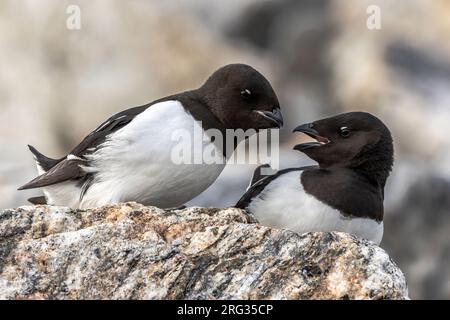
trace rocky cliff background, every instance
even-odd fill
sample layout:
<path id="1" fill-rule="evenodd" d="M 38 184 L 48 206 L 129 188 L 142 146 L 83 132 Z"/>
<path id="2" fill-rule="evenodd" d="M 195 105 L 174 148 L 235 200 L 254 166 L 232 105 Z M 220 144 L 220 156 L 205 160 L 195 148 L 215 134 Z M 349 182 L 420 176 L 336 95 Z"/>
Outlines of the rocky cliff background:
<path id="1" fill-rule="evenodd" d="M 386 192 L 385 236 L 381 245 L 405 272 L 411 298 L 450 298 L 450 41 L 450 3 L 445 0 L 426 1 L 362 0 L 232 0 L 224 2 L 201 0 L 167 1 L 113 1 L 5 0 L 0 2 L 0 208 L 22 206 L 33 192 L 15 192 L 16 188 L 35 175 L 32 158 L 26 147 L 27 143 L 34 145 L 45 154 L 56 157 L 64 154 L 106 117 L 124 108 L 143 104 L 171 93 L 199 86 L 213 70 L 226 63 L 242 62 L 250 64 L 268 76 L 278 94 L 287 122 L 282 135 L 282 166 L 308 164 L 309 160 L 291 149 L 298 138 L 289 134 L 295 125 L 344 111 L 366 110 L 382 118 L 392 130 L 396 145 L 396 164 Z M 251 166 L 229 166 L 213 186 L 191 203 L 196 205 L 225 207 L 234 204 L 245 189 L 252 170 Z M 68 30 L 66 8 L 72 4 L 81 6 L 81 30 Z M 366 26 L 368 5 L 378 5 L 381 10 L 381 30 L 369 30 Z"/>

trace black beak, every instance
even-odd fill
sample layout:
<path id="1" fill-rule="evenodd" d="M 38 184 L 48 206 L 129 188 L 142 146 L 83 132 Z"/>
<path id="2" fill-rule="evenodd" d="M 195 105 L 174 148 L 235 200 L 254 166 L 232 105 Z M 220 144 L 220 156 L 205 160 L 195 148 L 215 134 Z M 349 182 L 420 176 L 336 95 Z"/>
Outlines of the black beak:
<path id="1" fill-rule="evenodd" d="M 306 123 L 308 124 L 303 124 L 299 126 L 298 126 L 292 131 L 295 132 L 301 132 L 306 134 L 312 137 L 313 138 L 317 138 L 315 137 L 319 136 L 319 132 L 312 127 L 314 127 L 312 123 Z"/>
<path id="2" fill-rule="evenodd" d="M 293 150 L 299 151 L 303 152 L 302 151 L 309 149 L 316 148 L 321 146 L 321 144 L 317 142 L 307 142 L 309 143 L 305 143 L 299 144 L 294 146 Z"/>
<path id="3" fill-rule="evenodd" d="M 276 124 L 278 128 L 281 128 L 283 125 L 283 118 L 281 112 L 282 111 L 278 108 L 276 109 L 275 109 L 271 112 L 267 111 L 263 111 L 257 110 L 256 112 L 265 118 Z"/>
<path id="4" fill-rule="evenodd" d="M 315 129 L 314 128 L 314 124 L 312 123 L 307 123 L 309 124 L 304 124 L 297 127 L 292 131 L 295 132 L 300 132 L 304 133 L 313 138 L 317 140 L 317 142 L 309 142 L 296 145 L 293 149 L 298 151 L 302 151 L 313 148 L 321 147 L 321 146 L 329 143 L 330 141 L 328 138 L 320 136 L 319 132 Z"/>

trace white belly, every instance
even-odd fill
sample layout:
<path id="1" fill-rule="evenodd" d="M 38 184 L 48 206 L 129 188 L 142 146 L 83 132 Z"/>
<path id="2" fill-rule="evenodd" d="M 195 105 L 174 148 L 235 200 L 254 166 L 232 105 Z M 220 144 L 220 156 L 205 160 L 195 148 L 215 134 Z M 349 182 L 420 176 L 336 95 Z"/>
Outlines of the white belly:
<path id="1" fill-rule="evenodd" d="M 88 157 L 91 166 L 87 170 L 95 173 L 94 183 L 89 187 L 80 204 L 80 208 L 94 207 L 110 203 L 133 201 L 164 208 L 181 206 L 199 194 L 215 181 L 223 169 L 225 164 L 177 164 L 172 161 L 172 149 L 181 142 L 173 139 L 172 133 L 178 129 L 193 133 L 195 129 L 201 133 L 201 126 L 186 112 L 178 101 L 169 101 L 155 104 L 139 115 L 128 125 L 109 136 L 101 148 Z M 212 143 L 203 141 L 203 148 Z M 189 140 L 182 142 L 192 144 Z"/>
<path id="2" fill-rule="evenodd" d="M 294 171 L 282 175 L 267 185 L 263 192 L 254 198 L 247 209 L 254 214 L 261 224 L 277 228 L 285 228 L 300 233 L 319 231 L 319 232 L 336 231 L 346 232 L 372 241 L 378 244 L 381 242 L 383 233 L 383 224 L 367 218 L 348 218 L 344 216 L 337 210 L 320 201 L 305 192 L 300 181 L 300 171 Z"/>

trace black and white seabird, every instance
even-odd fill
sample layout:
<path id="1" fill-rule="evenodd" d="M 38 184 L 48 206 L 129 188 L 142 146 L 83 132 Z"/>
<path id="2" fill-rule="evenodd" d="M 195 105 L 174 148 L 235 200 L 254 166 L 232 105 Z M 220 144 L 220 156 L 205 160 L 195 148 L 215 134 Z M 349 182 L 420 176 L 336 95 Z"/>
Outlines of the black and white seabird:
<path id="1" fill-rule="evenodd" d="M 29 199 L 34 203 L 43 203 L 80 208 L 95 207 L 111 203 L 133 201 L 165 208 L 178 207 L 195 197 L 213 183 L 225 166 L 225 161 L 219 164 L 177 164 L 172 162 L 171 153 L 176 143 L 171 135 L 176 130 L 183 129 L 188 131 L 216 129 L 223 133 L 224 139 L 226 129 L 264 129 L 281 127 L 283 122 L 277 97 L 270 84 L 263 75 L 248 65 L 240 64 L 232 64 L 223 67 L 213 73 L 203 85 L 198 89 L 168 96 L 145 105 L 123 111 L 109 118 L 92 132 L 64 158 L 54 159 L 46 157 L 30 146 L 36 160 L 39 176 L 18 189 L 42 188 L 45 198 L 37 197 Z M 203 142 L 205 148 L 209 146 L 225 158 L 229 156 L 224 148 L 226 142 L 219 144 L 212 140 Z"/>
<path id="2" fill-rule="evenodd" d="M 317 141 L 296 145 L 294 149 L 302 152 L 319 164 L 315 166 L 284 169 L 273 175 L 260 176 L 260 166 L 255 172 L 251 185 L 235 206 L 244 209 L 253 214 L 262 224 L 278 228 L 285 228 L 300 233 L 316 231 L 343 231 L 380 244 L 383 233 L 383 204 L 385 183 L 393 167 L 393 144 L 390 131 L 376 116 L 362 112 L 350 112 L 299 126 L 293 130 L 304 133 Z"/>

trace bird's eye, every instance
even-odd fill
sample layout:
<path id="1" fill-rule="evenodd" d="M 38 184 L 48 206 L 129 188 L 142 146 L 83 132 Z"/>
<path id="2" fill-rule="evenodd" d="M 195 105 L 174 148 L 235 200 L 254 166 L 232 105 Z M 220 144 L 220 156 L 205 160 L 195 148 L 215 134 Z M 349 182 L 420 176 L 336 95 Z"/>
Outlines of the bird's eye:
<path id="1" fill-rule="evenodd" d="M 241 91 L 241 95 L 246 98 L 249 98 L 251 95 L 251 91 L 249 89 L 245 89 Z"/>
<path id="2" fill-rule="evenodd" d="M 349 137 L 351 132 L 349 128 L 345 127 L 341 127 L 339 131 L 340 135 L 345 138 Z"/>

